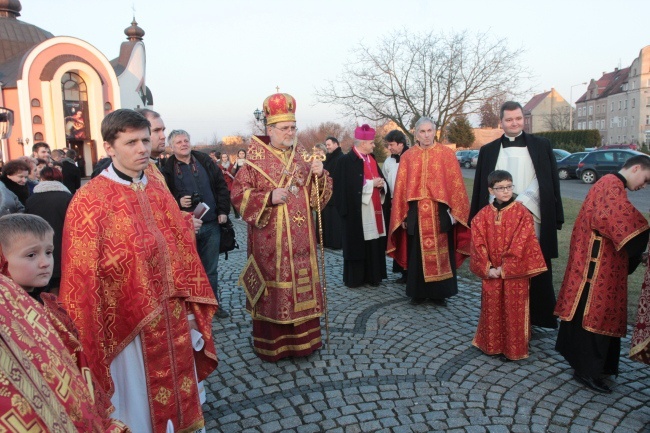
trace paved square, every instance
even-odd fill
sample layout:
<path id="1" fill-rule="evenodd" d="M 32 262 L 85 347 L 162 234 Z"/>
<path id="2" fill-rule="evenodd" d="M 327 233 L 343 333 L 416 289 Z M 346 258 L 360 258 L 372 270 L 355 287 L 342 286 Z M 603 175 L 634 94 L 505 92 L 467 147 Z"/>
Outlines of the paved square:
<path id="1" fill-rule="evenodd" d="M 240 221 L 234 221 L 241 250 L 231 252 L 227 261 L 220 259 L 220 277 L 223 303 L 232 316 L 226 319 L 215 319 L 213 327 L 220 365 L 208 380 L 208 398 L 204 408 L 207 431 L 236 432 L 367 432 L 371 431 L 412 432 L 446 431 L 451 432 L 650 432 L 650 367 L 628 359 L 629 339 L 623 339 L 619 377 L 611 380 L 614 393 L 602 395 L 580 386 L 572 378 L 573 371 L 554 348 L 557 331 L 534 328 L 529 359 L 506 363 L 484 354 L 471 345 L 480 310 L 480 281 L 459 278 L 459 295 L 450 299 L 446 308 L 427 303 L 413 307 L 404 293 L 404 285 L 392 282 L 400 275 L 392 273 L 379 287 L 345 288 L 341 280 L 343 261 L 341 252 L 326 250 L 330 343 L 307 358 L 286 359 L 274 364 L 261 361 L 252 351 L 251 320 L 244 308 L 245 297 L 242 289 L 235 285 L 246 258 L 246 225 Z M 325 344 L 325 321 L 323 317 L 323 340 Z"/>

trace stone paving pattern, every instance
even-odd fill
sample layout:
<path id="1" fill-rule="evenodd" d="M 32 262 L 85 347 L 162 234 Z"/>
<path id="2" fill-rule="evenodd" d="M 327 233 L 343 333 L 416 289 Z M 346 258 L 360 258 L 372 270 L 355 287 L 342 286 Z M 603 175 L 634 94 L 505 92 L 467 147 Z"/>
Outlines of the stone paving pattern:
<path id="1" fill-rule="evenodd" d="M 245 295 L 236 282 L 246 258 L 246 225 L 234 220 L 241 249 L 231 252 L 227 261 L 220 259 L 222 301 L 232 317 L 214 320 L 213 328 L 220 362 L 217 370 L 207 379 L 208 395 L 204 410 L 207 432 L 368 432 L 372 431 L 401 432 L 650 432 L 650 367 L 628 359 L 629 338 L 623 339 L 619 377 L 610 381 L 614 392 L 609 395 L 598 394 L 576 383 L 572 378 L 573 371 L 554 348 L 557 331 L 534 328 L 529 358 L 516 362 L 502 362 L 499 358 L 485 355 L 471 345 L 480 310 L 480 280 L 459 279 L 459 295 L 451 298 L 446 308 L 430 304 L 410 305 L 403 285 L 392 282 L 400 275 L 392 274 L 379 287 L 345 288 L 341 279 L 343 262 L 341 251 L 326 250 L 330 344 L 308 357 L 287 359 L 274 363 L 263 362 L 253 353 L 250 316 L 245 312 Z M 325 321 L 323 317 L 322 336 L 325 344 Z M 389 272 L 392 260 L 387 259 Z"/>

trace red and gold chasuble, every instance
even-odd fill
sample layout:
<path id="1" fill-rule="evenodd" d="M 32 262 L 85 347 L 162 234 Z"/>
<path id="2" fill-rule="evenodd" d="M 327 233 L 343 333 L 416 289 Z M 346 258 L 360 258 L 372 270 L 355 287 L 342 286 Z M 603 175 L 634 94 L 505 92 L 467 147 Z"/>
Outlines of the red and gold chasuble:
<path id="1" fill-rule="evenodd" d="M 629 201 L 623 182 L 616 175 L 606 175 L 595 184 L 588 193 L 577 217 L 572 234 L 568 263 L 554 313 L 563 321 L 572 321 L 585 285 L 590 282 L 590 287 L 582 324 L 584 329 L 591 332 L 616 337 L 622 337 L 626 334 L 627 312 L 627 292 L 628 258 L 626 253 L 621 250 L 630 239 L 650 228 L 645 218 Z M 587 278 L 590 265 L 595 266 L 591 280 Z M 592 257 L 592 252 L 597 245 L 598 256 Z"/>
<path id="2" fill-rule="evenodd" d="M 167 420 L 171 419 L 177 432 L 194 431 L 204 425 L 196 384 L 194 362 L 199 381 L 205 379 L 217 366 L 216 352 L 212 338 L 211 321 L 218 306 L 195 247 L 193 226 L 188 216 L 183 216 L 160 176 L 149 175 L 140 183 L 125 184 L 109 178 L 105 171 L 77 192 L 68 208 L 64 230 L 60 298 L 80 332 L 80 339 L 92 370 L 110 397 L 115 391 L 110 374 L 110 363 L 137 335 L 141 336 L 153 432 L 165 432 Z M 194 353 L 190 340 L 188 314 L 193 314 L 205 342 L 203 350 Z M 151 164 L 144 173 L 156 169 Z"/>
<path id="3" fill-rule="evenodd" d="M 90 371 L 85 365 L 76 336 L 66 330 L 56 317 L 35 301 L 8 277 L 0 274 L 0 432 L 109 432 L 114 433 L 130 431 L 122 422 L 108 419 L 98 390 L 94 389 Z"/>
<path id="4" fill-rule="evenodd" d="M 312 213 L 316 208 L 318 199 L 322 210 L 332 195 L 332 180 L 326 173 L 318 180 L 320 197 L 317 197 L 314 177 L 311 173 L 311 164 L 305 161 L 306 150 L 300 143 L 285 152 L 274 148 L 257 137 L 253 137 L 248 149 L 246 163 L 238 172 L 233 182 L 231 194 L 232 202 L 248 225 L 248 251 L 249 259 L 240 277 L 240 283 L 244 288 L 247 300 L 246 307 L 253 319 L 280 324 L 295 324 L 320 317 L 323 311 L 323 304 L 316 251 L 315 229 Z M 287 188 L 291 191 L 285 204 L 271 205 L 270 197 L 272 190 L 278 188 Z"/>
<path id="5" fill-rule="evenodd" d="M 646 269 L 641 293 L 639 299 L 637 313 L 637 319 L 631 343 L 630 357 L 635 360 L 648 364 L 650 364 L 650 264 Z"/>
<path id="6" fill-rule="evenodd" d="M 421 238 L 421 250 L 425 282 L 439 281 L 453 277 L 449 256 L 448 234 L 440 232 L 440 217 L 438 213 L 438 203 L 445 203 L 450 209 L 451 215 L 456 221 L 454 228 L 457 241 L 456 252 L 465 257 L 469 254 L 469 231 L 468 227 L 469 209 L 469 201 L 458 162 L 453 151 L 442 144 L 435 144 L 426 150 L 419 146 L 414 146 L 401 155 L 393 196 L 387 253 L 399 263 L 402 267 L 406 268 L 407 246 L 403 239 L 403 230 L 400 224 L 406 219 L 410 200 L 418 202 L 419 231 Z M 457 253 L 457 267 L 461 265 L 462 259 Z"/>
<path id="7" fill-rule="evenodd" d="M 473 345 L 490 355 L 502 353 L 508 358 L 514 360 L 526 358 L 528 354 L 528 344 L 530 337 L 529 296 L 530 278 L 548 270 L 535 233 L 533 218 L 530 212 L 520 202 L 513 202 L 500 210 L 490 204 L 479 211 L 472 221 L 471 240 L 470 270 L 482 279 L 481 313 Z M 502 268 L 502 278 L 488 278 L 488 273 L 491 267 Z"/>

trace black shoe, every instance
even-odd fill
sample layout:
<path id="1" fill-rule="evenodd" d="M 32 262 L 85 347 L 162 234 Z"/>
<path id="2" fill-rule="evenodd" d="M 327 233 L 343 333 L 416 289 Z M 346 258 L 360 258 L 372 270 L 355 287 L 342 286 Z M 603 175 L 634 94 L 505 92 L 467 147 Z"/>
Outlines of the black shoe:
<path id="1" fill-rule="evenodd" d="M 220 307 L 219 307 L 215 315 L 218 318 L 227 318 L 230 316 L 228 312 L 222 308 Z"/>
<path id="2" fill-rule="evenodd" d="M 403 276 L 399 278 L 394 282 L 404 284 L 407 282 L 406 276 L 403 275 Z"/>
<path id="3" fill-rule="evenodd" d="M 575 380 L 593 390 L 601 393 L 610 394 L 612 391 L 606 383 L 605 385 L 604 381 L 600 378 L 595 378 L 588 376 L 583 375 L 575 372 L 573 376 Z"/>
<path id="4" fill-rule="evenodd" d="M 443 299 L 431 299 L 431 302 L 436 305 L 446 307 L 447 305 L 447 301 L 444 297 Z"/>
<path id="5" fill-rule="evenodd" d="M 419 305 L 425 302 L 426 298 L 411 298 L 410 303 L 412 305 Z"/>

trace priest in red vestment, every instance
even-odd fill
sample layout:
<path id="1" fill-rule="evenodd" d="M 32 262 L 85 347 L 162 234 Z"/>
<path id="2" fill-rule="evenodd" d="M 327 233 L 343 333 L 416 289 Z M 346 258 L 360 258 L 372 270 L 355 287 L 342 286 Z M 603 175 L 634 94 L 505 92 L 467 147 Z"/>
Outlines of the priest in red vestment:
<path id="1" fill-rule="evenodd" d="M 422 116 L 415 126 L 415 138 L 418 143 L 401 156 L 393 196 L 387 253 L 408 271 L 406 294 L 412 298 L 412 303 L 419 304 L 428 298 L 437 304 L 446 306 L 446 299 L 458 293 L 456 269 L 469 254 L 470 237 L 468 228 L 469 202 L 461 171 L 454 152 L 440 143 L 435 143 L 435 127 L 432 120 Z M 403 243 L 404 231 L 408 237 L 408 241 Z"/>
<path id="2" fill-rule="evenodd" d="M 633 333 L 631 344 L 630 357 L 635 360 L 643 363 L 650 364 L 650 266 L 646 263 L 647 266 L 638 303 L 637 316 L 636 324 Z M 646 262 L 649 260 L 646 257 Z"/>
<path id="3" fill-rule="evenodd" d="M 482 288 L 481 311 L 478 326 L 473 344 L 487 354 L 491 355 L 502 354 L 509 360 L 518 360 L 528 357 L 528 345 L 530 338 L 529 294 L 530 278 L 543 272 L 547 269 L 541 249 L 535 233 L 533 217 L 524 205 L 514 199 L 512 176 L 508 171 L 496 170 L 488 175 L 487 181 L 489 193 L 495 197 L 494 201 L 486 206 L 477 213 L 472 221 L 470 267 L 471 271 L 482 279 Z"/>
<path id="4" fill-rule="evenodd" d="M 618 173 L 603 176 L 590 190 L 585 199 L 576 220 L 572 234 L 568 263 L 554 313 L 561 319 L 556 348 L 574 369 L 574 378 L 579 382 L 598 392 L 610 393 L 611 389 L 601 376 L 618 374 L 618 368 L 621 337 L 625 336 L 627 323 L 627 277 L 641 261 L 641 256 L 648 241 L 648 224 L 644 216 L 630 203 L 625 188 L 635 191 L 643 188 L 650 180 L 650 158 L 645 155 L 637 155 L 627 160 L 623 167 Z"/>
<path id="5" fill-rule="evenodd" d="M 288 356 L 306 356 L 321 347 L 320 317 L 324 310 L 323 298 L 319 278 L 319 264 L 316 251 L 315 227 L 312 214 L 319 202 L 321 211 L 332 195 L 332 182 L 321 161 L 314 159 L 310 164 L 306 149 L 296 142 L 295 99 L 289 94 L 278 93 L 270 96 L 264 101 L 265 122 L 268 136 L 253 137 L 249 146 L 246 161 L 236 174 L 231 191 L 231 201 L 248 226 L 248 259 L 239 280 L 246 293 L 246 308 L 253 318 L 253 340 L 255 352 L 261 359 L 274 362 Z"/>
<path id="6" fill-rule="evenodd" d="M 193 432 L 204 427 L 198 382 L 202 381 L 216 368 L 217 360 L 210 326 L 217 304 L 196 250 L 193 233 L 195 229 L 190 214 L 182 214 L 154 165 L 149 163 L 150 143 L 150 122 L 134 110 L 120 109 L 108 114 L 101 123 L 105 151 L 112 159 L 112 164 L 76 193 L 67 211 L 64 232 L 60 299 L 79 330 L 80 340 L 92 371 L 110 397 L 115 410 L 112 416 L 123 421 L 136 432 L 164 432 L 171 427 L 177 432 Z"/>

